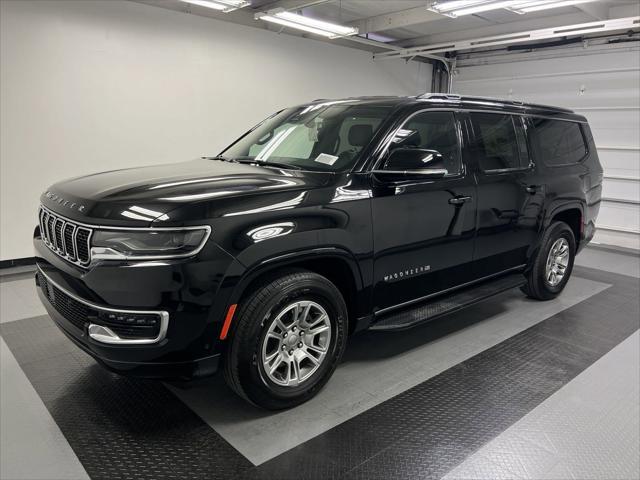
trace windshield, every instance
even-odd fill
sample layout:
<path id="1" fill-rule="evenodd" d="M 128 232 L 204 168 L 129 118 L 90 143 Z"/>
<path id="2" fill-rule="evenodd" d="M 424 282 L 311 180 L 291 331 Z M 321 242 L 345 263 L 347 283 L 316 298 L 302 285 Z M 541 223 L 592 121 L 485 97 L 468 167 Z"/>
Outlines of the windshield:
<path id="1" fill-rule="evenodd" d="M 225 150 L 221 155 L 230 160 L 278 165 L 286 168 L 334 171 L 341 171 L 349 169 L 355 164 L 359 157 L 391 110 L 388 106 L 345 105 L 338 102 L 332 102 L 284 110 L 266 120 Z"/>

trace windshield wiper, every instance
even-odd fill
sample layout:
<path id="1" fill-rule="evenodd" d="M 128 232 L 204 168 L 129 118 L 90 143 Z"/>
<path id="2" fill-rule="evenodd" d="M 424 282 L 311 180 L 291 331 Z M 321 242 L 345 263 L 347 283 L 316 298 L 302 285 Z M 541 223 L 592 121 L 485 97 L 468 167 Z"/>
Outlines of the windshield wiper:
<path id="1" fill-rule="evenodd" d="M 241 159 L 235 160 L 239 163 L 248 164 L 260 165 L 269 166 L 286 169 L 300 170 L 304 169 L 302 167 L 285 163 L 269 161 L 264 160 L 248 159 Z"/>
<path id="2" fill-rule="evenodd" d="M 235 159 L 223 156 L 224 155 L 217 155 L 215 156 L 205 156 L 201 157 L 202 159 L 211 160 L 217 160 L 235 163 L 238 163 Z"/>

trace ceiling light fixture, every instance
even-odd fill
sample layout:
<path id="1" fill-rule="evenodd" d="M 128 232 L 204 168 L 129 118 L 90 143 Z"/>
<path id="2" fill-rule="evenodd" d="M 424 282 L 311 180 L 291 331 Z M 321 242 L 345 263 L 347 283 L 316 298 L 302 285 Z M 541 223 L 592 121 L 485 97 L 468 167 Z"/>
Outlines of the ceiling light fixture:
<path id="1" fill-rule="evenodd" d="M 245 7 L 250 5 L 250 2 L 245 0 L 181 0 L 182 2 L 200 6 L 209 8 L 220 11 L 226 13 Z"/>
<path id="2" fill-rule="evenodd" d="M 435 1 L 429 8 L 429 10 L 454 18 L 456 17 L 500 9 L 506 9 L 521 14 L 555 8 L 593 2 L 599 0 L 453 0 L 449 1 Z"/>
<path id="3" fill-rule="evenodd" d="M 307 17 L 281 9 L 276 9 L 256 14 L 255 19 L 262 20 L 305 31 L 327 37 L 332 39 L 337 38 L 354 35 L 358 34 L 358 28 L 340 25 Z"/>
<path id="4" fill-rule="evenodd" d="M 454 18 L 460 16 L 503 8 L 508 8 L 519 3 L 523 3 L 523 0 L 502 0 L 498 1 L 494 0 L 453 0 L 449 1 L 437 1 L 431 4 L 429 10 Z"/>
<path id="5" fill-rule="evenodd" d="M 527 4 L 519 6 L 513 9 L 519 12 L 526 13 L 540 11 L 548 9 L 557 8 L 576 5 L 588 3 L 591 3 L 598 0 L 555 0 L 553 1 L 549 1 L 543 2 L 539 1 L 535 2 L 527 2 Z"/>

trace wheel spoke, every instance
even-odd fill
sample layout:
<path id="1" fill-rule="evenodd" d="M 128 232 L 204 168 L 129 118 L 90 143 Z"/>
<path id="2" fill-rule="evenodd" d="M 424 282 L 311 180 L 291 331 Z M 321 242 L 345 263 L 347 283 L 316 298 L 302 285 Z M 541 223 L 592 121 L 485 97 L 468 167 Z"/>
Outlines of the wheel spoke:
<path id="1" fill-rule="evenodd" d="M 318 334 L 329 330 L 330 328 L 331 327 L 327 325 L 323 325 L 318 327 L 317 328 L 308 330 L 308 335 L 313 337 L 314 336 L 318 335 Z"/>
<path id="2" fill-rule="evenodd" d="M 294 323 L 299 321 L 300 313 L 300 304 L 298 303 L 297 302 L 291 310 Z"/>
<path id="3" fill-rule="evenodd" d="M 299 381 L 299 367 L 295 359 L 295 358 L 289 362 L 288 367 L 288 385 L 297 385 Z"/>
<path id="4" fill-rule="evenodd" d="M 279 355 L 281 355 L 281 353 L 279 350 L 275 350 L 273 353 L 269 354 L 265 357 L 266 363 L 271 364 L 271 361 L 277 357 Z"/>
<path id="5" fill-rule="evenodd" d="M 325 314 L 322 315 L 313 321 L 313 323 L 308 324 L 308 328 L 311 329 L 316 325 L 321 322 L 324 322 L 328 320 L 328 316 Z"/>
<path id="6" fill-rule="evenodd" d="M 307 345 L 307 350 L 314 351 L 320 354 L 322 354 L 326 353 L 327 350 L 326 347 L 324 347 L 313 345 Z"/>
<path id="7" fill-rule="evenodd" d="M 275 322 L 277 326 L 281 331 L 283 333 L 287 331 L 287 328 L 282 321 L 281 318 L 277 318 L 275 321 Z"/>
<path id="8" fill-rule="evenodd" d="M 309 315 L 312 305 L 311 303 L 305 307 L 302 313 L 302 315 L 299 321 L 299 324 L 307 324 L 308 322 Z"/>
<path id="9" fill-rule="evenodd" d="M 314 365 L 318 366 L 320 363 L 318 359 L 312 355 L 307 351 L 305 351 L 304 354 L 305 355 L 304 358 L 309 359 Z"/>
<path id="10" fill-rule="evenodd" d="M 284 360 L 283 356 L 280 354 L 271 366 L 271 367 L 268 374 L 273 375 L 274 373 L 280 366 L 283 362 Z"/>

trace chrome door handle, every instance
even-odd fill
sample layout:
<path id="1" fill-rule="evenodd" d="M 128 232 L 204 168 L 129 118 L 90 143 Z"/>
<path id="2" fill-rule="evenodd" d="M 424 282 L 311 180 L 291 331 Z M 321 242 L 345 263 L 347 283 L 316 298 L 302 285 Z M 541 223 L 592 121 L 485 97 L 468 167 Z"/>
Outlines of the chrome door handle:
<path id="1" fill-rule="evenodd" d="M 533 194 L 537 193 L 539 186 L 535 185 L 530 185 L 525 188 L 528 193 Z"/>
<path id="2" fill-rule="evenodd" d="M 469 201 L 473 198 L 470 196 L 459 196 L 449 199 L 448 202 L 449 204 L 458 205 L 463 204 Z"/>

